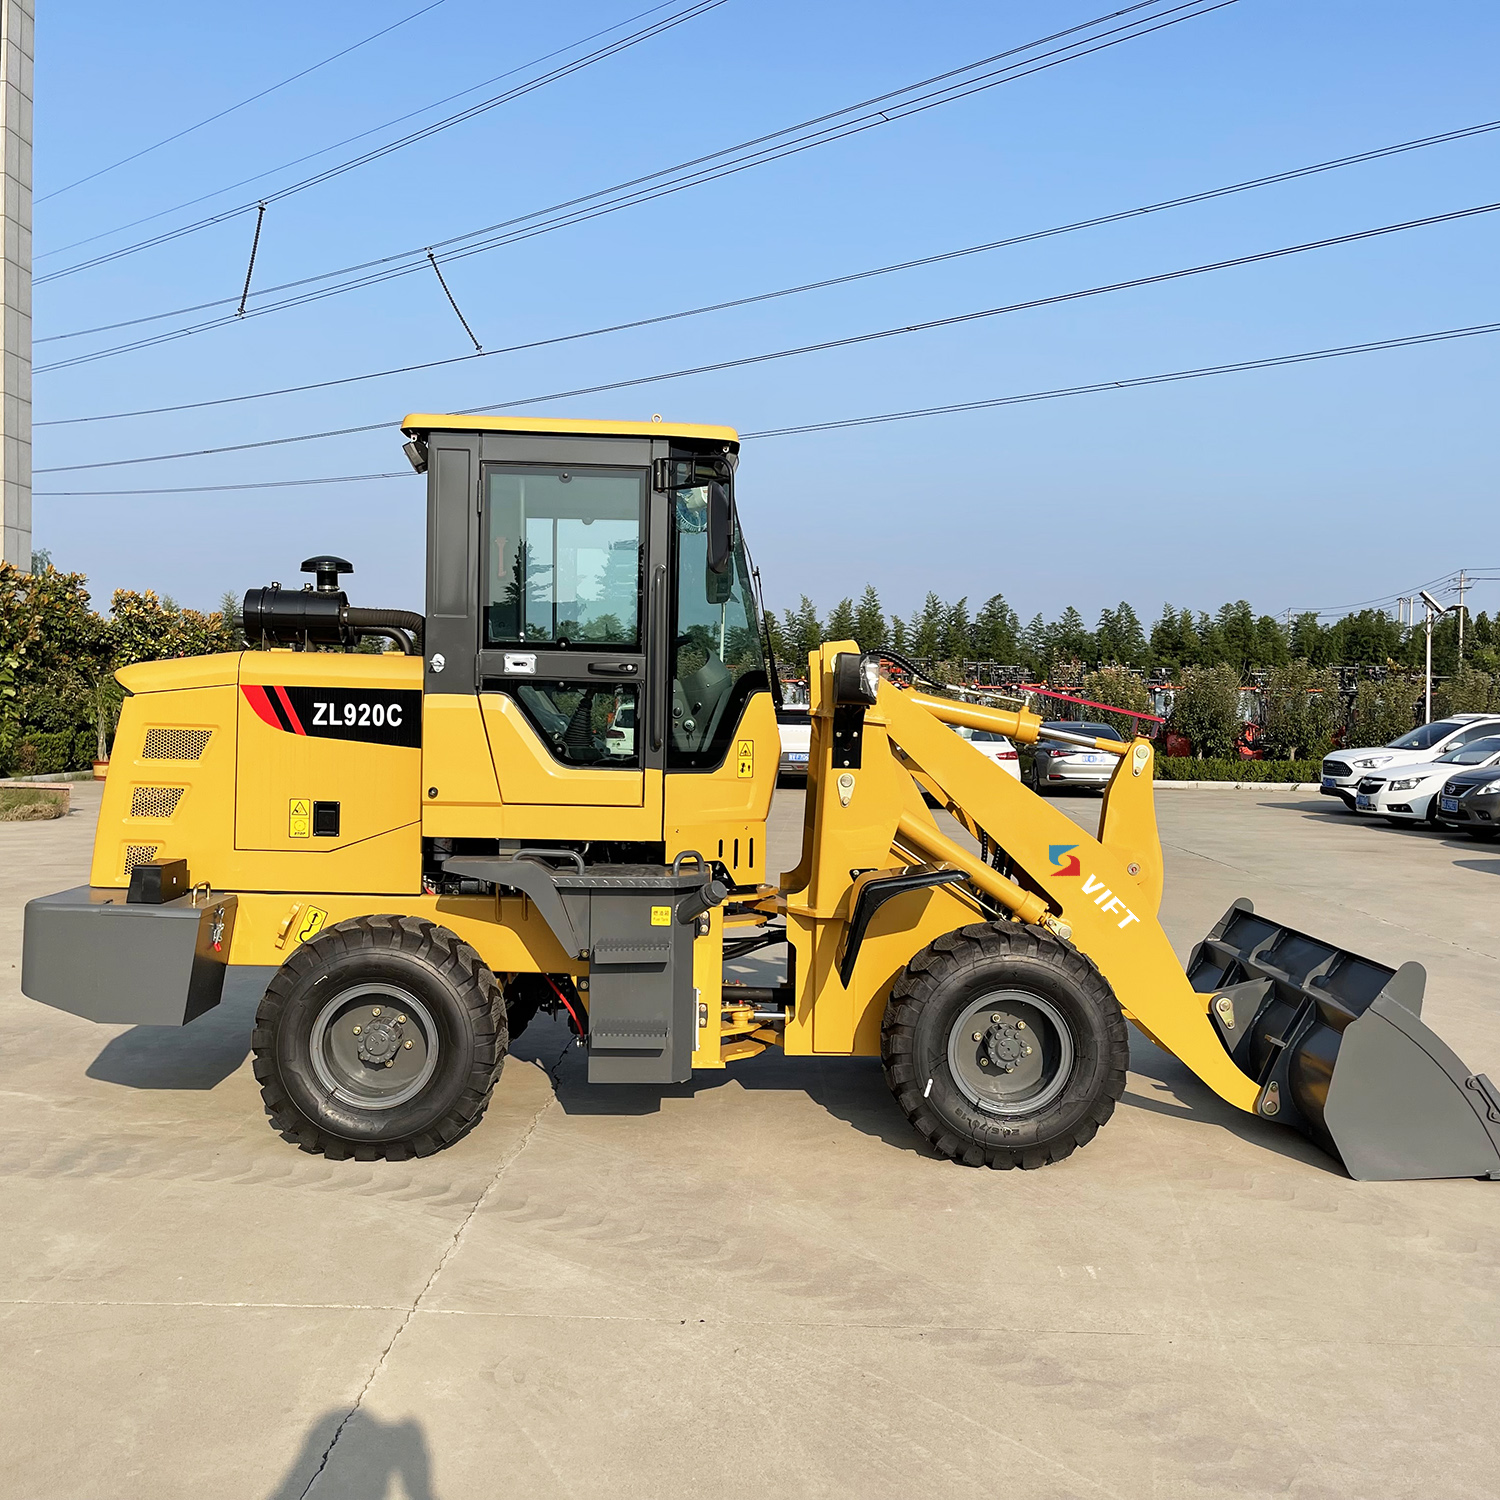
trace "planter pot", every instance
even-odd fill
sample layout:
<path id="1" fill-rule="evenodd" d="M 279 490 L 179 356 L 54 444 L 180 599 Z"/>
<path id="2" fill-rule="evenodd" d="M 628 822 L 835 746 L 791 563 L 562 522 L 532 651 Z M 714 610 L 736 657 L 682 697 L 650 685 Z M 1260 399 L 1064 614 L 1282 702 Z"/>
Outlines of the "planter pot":
<path id="1" fill-rule="evenodd" d="M 102 781 L 106 779 L 109 762 L 106 760 L 97 760 L 92 763 L 93 771 L 93 780 Z"/>

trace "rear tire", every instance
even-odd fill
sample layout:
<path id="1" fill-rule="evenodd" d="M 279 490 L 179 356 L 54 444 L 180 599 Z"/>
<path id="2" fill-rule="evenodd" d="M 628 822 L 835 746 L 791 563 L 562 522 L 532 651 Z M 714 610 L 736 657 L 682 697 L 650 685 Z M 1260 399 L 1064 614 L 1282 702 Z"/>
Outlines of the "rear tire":
<path id="1" fill-rule="evenodd" d="M 1129 1060 L 1128 1033 L 1117 1001 L 1098 968 L 1072 945 L 1037 927 L 999 923 L 969 926 L 939 938 L 915 956 L 893 986 L 882 1026 L 882 1058 L 887 1084 L 915 1128 L 939 1154 L 967 1165 L 1030 1169 L 1060 1161 L 1093 1138 L 1123 1094 Z"/>
<path id="2" fill-rule="evenodd" d="M 472 948 L 447 929 L 416 918 L 372 916 L 339 923 L 299 948 L 275 975 L 259 1007 L 253 1036 L 254 1068 L 274 1128 L 302 1149 L 337 1159 L 400 1160 L 433 1154 L 465 1134 L 483 1116 L 508 1046 L 505 1005 L 496 979 Z"/>

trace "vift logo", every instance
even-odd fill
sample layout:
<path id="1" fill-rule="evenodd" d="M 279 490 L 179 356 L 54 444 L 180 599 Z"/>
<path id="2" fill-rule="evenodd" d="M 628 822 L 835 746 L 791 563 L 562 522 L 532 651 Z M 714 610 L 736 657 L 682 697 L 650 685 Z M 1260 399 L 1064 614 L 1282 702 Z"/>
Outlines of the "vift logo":
<path id="1" fill-rule="evenodd" d="M 1073 876 L 1078 876 L 1082 873 L 1079 859 L 1073 851 L 1079 846 L 1073 845 L 1051 845 L 1049 849 L 1049 861 L 1054 868 L 1054 878 Z"/>
<path id="2" fill-rule="evenodd" d="M 1104 883 L 1091 874 L 1085 877 L 1082 886 L 1083 893 L 1093 896 L 1095 904 L 1104 912 L 1111 915 L 1122 914 L 1117 924 L 1121 930 L 1140 920 Z"/>

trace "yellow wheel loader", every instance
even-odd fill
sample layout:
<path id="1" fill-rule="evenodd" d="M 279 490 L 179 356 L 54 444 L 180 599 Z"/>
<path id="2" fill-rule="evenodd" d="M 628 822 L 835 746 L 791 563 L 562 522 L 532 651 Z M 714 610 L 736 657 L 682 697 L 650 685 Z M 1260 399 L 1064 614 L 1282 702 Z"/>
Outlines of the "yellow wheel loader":
<path id="1" fill-rule="evenodd" d="M 273 1124 L 303 1149 L 364 1160 L 430 1154 L 479 1122 L 513 1038 L 541 1008 L 568 1021 L 595 1084 L 667 1085 L 777 1047 L 789 1055 L 880 1055 L 895 1100 L 938 1155 L 971 1165 L 1035 1167 L 1064 1158 L 1108 1121 L 1127 1077 L 1129 1020 L 1235 1107 L 1298 1129 L 1363 1179 L 1500 1175 L 1500 1097 L 1420 1022 L 1421 967 L 1388 968 L 1234 905 L 1181 969 L 1157 919 L 1164 870 L 1153 810 L 1152 744 L 1078 741 L 1117 760 L 1094 839 L 952 732 L 963 725 L 1034 743 L 1037 716 L 966 705 L 849 641 L 826 644 L 808 660 L 812 730 L 801 854 L 797 867 L 767 882 L 766 823 L 778 771 L 777 681 L 734 501 L 737 434 L 710 426 L 412 415 L 403 423 L 408 457 L 428 479 L 425 613 L 350 606 L 340 557 L 309 558 L 310 584 L 250 590 L 244 601 L 245 652 L 129 667 L 88 885 L 32 901 L 26 909 L 22 989 L 31 998 L 104 1024 L 185 1025 L 247 984 L 259 995 L 253 1062 Z M 725 981 L 726 963 L 782 949 L 781 982 L 755 987 Z M 371 635 L 398 647 L 378 655 L 353 649 Z"/>

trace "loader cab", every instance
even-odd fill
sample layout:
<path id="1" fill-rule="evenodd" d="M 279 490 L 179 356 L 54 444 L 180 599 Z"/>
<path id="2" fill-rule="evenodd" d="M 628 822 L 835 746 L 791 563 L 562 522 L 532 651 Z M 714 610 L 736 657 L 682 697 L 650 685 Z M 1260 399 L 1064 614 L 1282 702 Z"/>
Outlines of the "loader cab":
<path id="1" fill-rule="evenodd" d="M 764 879 L 764 824 L 775 776 L 777 733 L 750 566 L 733 501 L 738 435 L 725 427 L 418 416 L 403 423 L 413 462 L 424 466 L 429 486 L 424 714 L 423 832 L 433 839 L 567 845 L 590 857 L 669 859 L 689 847 L 704 853 L 741 889 Z"/>

